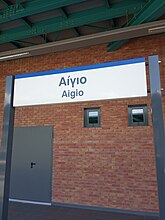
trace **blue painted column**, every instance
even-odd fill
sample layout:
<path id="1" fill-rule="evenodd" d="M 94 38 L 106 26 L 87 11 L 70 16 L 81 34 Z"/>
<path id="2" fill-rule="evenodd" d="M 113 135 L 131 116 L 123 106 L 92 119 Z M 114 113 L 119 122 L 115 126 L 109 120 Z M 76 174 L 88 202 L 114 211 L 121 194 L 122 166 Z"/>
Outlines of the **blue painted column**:
<path id="1" fill-rule="evenodd" d="M 5 92 L 4 111 L 3 124 L 2 133 L 2 141 L 0 149 L 0 220 L 7 220 L 8 212 L 9 189 L 10 185 L 10 176 L 11 164 L 12 146 L 13 138 L 14 118 L 13 95 L 14 87 L 14 77 L 10 76 L 9 75 L 6 79 L 6 88 Z"/>
<path id="2" fill-rule="evenodd" d="M 154 56 L 149 56 L 149 63 L 150 83 L 151 96 L 152 116 L 153 123 L 154 137 L 155 150 L 156 162 L 157 177 L 158 189 L 159 204 L 160 216 L 160 220 L 165 220 L 165 144 L 164 127 L 164 123 L 162 105 L 161 89 L 160 78 L 160 74 L 158 56 L 156 55 Z"/>

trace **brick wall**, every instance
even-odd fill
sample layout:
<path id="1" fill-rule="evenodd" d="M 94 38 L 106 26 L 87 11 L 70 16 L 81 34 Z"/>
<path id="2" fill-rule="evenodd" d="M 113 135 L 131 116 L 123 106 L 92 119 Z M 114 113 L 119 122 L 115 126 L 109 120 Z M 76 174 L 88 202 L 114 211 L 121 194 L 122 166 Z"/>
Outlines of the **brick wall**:
<path id="1" fill-rule="evenodd" d="M 155 159 L 153 143 L 153 137 L 152 124 L 150 110 L 150 97 L 146 98 L 129 99 L 105 101 L 81 102 L 83 103 L 48 105 L 35 107 L 16 108 L 15 126 L 35 126 L 54 125 L 53 162 L 52 201 L 72 204 L 91 205 L 105 207 L 144 211 L 158 211 L 157 182 L 156 183 Z M 79 66 L 92 64 L 133 58 L 138 57 L 147 57 L 153 54 L 158 54 L 163 63 L 160 65 L 161 71 L 162 86 L 164 86 L 165 54 L 165 46 L 164 44 L 165 36 L 159 36 L 147 37 L 132 40 L 118 51 L 111 53 L 106 52 L 106 45 L 103 45 L 46 55 L 6 62 L 1 63 L 0 76 L 0 126 L 2 126 L 4 92 L 5 82 L 5 75 L 11 75 L 24 73 Z M 128 127 L 128 119 L 127 106 L 134 104 L 148 104 L 149 126 L 141 127 Z M 89 107 L 101 107 L 101 128 L 83 128 L 83 120 L 84 108 Z M 164 98 L 163 93 L 163 105 L 165 105 Z"/>

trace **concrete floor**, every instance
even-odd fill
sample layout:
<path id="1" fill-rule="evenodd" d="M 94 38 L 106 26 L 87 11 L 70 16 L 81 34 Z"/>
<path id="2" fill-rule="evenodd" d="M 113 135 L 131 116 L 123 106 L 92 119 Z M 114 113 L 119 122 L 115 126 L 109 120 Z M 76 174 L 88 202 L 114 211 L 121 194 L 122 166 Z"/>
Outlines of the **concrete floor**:
<path id="1" fill-rule="evenodd" d="M 76 208 L 66 208 L 62 207 L 37 205 L 25 204 L 10 202 L 8 216 L 8 220 L 158 220 L 158 217 L 149 217 L 132 215 L 120 214 L 116 214 L 108 212 L 94 211 Z"/>

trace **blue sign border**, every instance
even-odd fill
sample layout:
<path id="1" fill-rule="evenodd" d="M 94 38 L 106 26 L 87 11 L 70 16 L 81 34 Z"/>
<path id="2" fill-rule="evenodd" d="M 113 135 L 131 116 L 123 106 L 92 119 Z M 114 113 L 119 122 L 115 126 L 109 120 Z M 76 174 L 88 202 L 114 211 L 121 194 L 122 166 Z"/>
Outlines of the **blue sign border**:
<path id="1" fill-rule="evenodd" d="M 67 68 L 55 70 L 52 70 L 40 72 L 35 72 L 24 74 L 20 74 L 15 76 L 15 79 L 25 78 L 41 76 L 56 74 L 59 74 L 71 72 L 81 71 L 93 69 L 103 68 L 108 67 L 112 67 L 116 66 L 132 64 L 136 63 L 140 63 L 145 62 L 145 58 L 133 58 L 135 59 L 124 60 L 120 61 L 108 62 L 100 64 L 94 64 L 86 66 L 80 66 L 71 68 Z"/>

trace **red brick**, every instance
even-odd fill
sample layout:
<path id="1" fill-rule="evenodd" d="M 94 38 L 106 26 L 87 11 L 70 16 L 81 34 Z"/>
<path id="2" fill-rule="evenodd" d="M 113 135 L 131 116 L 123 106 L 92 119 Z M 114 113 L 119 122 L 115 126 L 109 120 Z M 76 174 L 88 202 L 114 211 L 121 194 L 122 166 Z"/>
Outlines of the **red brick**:
<path id="1" fill-rule="evenodd" d="M 150 97 L 146 98 L 116 100 L 98 101 L 69 104 L 61 104 L 21 108 L 16 108 L 15 126 L 37 126 L 52 125 L 54 126 L 52 186 L 52 201 L 57 202 L 69 203 L 104 207 L 156 212 L 158 211 L 157 181 L 156 178 L 155 159 L 153 139 L 153 132 L 150 108 Z M 132 40 L 116 52 L 108 53 L 106 45 L 102 45 L 69 51 L 56 53 L 1 63 L 0 94 L 0 126 L 2 127 L 4 93 L 5 85 L 5 76 L 24 73 L 72 67 L 139 57 L 147 57 L 153 54 L 158 54 L 163 63 L 160 65 L 161 73 L 162 88 L 165 84 L 165 43 L 164 45 L 165 36 L 161 35 L 136 39 Z M 149 126 L 143 127 L 128 127 L 128 119 L 127 106 L 134 104 L 148 104 Z M 93 128 L 89 129 L 83 127 L 83 112 L 85 107 L 95 107 L 97 106 L 101 107 L 101 128 Z M 164 92 L 163 94 L 163 107 L 165 107 Z"/>

